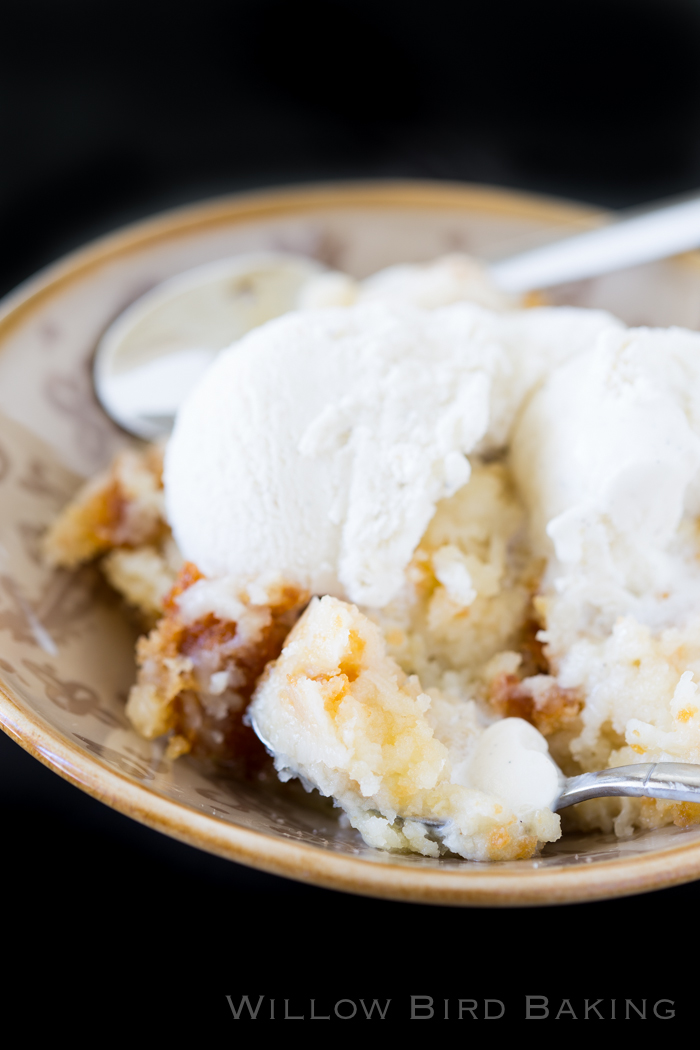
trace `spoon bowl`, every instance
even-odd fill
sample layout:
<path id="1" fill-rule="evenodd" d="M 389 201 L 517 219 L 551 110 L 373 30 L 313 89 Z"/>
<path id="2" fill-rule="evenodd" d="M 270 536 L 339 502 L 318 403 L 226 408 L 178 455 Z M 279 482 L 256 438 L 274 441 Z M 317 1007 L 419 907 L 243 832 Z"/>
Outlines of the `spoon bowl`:
<path id="1" fill-rule="evenodd" d="M 301 255 L 258 251 L 194 268 L 151 289 L 128 308 L 111 324 L 98 344 L 93 371 L 94 384 L 100 402 L 112 419 L 127 431 L 145 439 L 154 439 L 170 431 L 178 406 L 218 352 L 255 327 L 294 308 L 302 285 L 325 269 L 320 263 Z"/>

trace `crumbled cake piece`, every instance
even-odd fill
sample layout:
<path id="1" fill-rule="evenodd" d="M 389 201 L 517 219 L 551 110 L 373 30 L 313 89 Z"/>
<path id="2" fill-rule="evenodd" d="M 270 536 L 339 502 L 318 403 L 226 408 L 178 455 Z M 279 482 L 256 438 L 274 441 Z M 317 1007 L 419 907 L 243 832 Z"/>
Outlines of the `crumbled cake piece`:
<path id="1" fill-rule="evenodd" d="M 382 610 L 365 610 L 383 629 L 391 654 L 407 673 L 417 673 L 425 687 L 447 688 L 447 681 L 458 682 L 461 693 L 468 697 L 484 691 L 480 681 L 491 660 L 507 650 L 521 653 L 519 677 L 548 669 L 541 652 L 538 661 L 533 655 L 536 644 L 527 628 L 532 615 L 532 601 L 542 569 L 542 561 L 531 556 L 527 540 L 526 518 L 504 461 L 485 463 L 473 457 L 470 482 L 453 497 L 440 503 L 407 569 L 404 591 Z"/>
<path id="2" fill-rule="evenodd" d="M 183 562 L 164 517 L 164 500 L 162 476 L 163 450 L 160 445 L 148 445 L 139 451 L 128 449 L 118 454 L 107 470 L 84 485 L 52 525 L 44 539 L 44 555 L 49 565 L 70 569 L 101 556 L 101 566 L 109 582 L 139 614 L 143 623 L 149 627 L 161 615 L 163 599 L 172 587 Z"/>
<path id="3" fill-rule="evenodd" d="M 488 727 L 479 721 L 474 703 L 453 704 L 423 692 L 417 676 L 407 676 L 388 654 L 380 629 L 352 605 L 328 596 L 314 600 L 288 638 L 280 658 L 268 666 L 255 693 L 249 714 L 274 751 L 276 769 L 283 780 L 297 775 L 337 801 L 368 844 L 387 849 L 415 851 L 432 857 L 449 850 L 474 861 L 530 857 L 540 844 L 560 837 L 559 819 L 548 807 L 558 790 L 558 771 L 546 753 L 547 745 L 538 732 L 520 719 L 507 719 Z M 420 818 L 447 822 L 439 834 L 425 827 Z M 493 793 L 494 777 L 501 787 Z"/>
<path id="4" fill-rule="evenodd" d="M 502 717 L 518 717 L 532 723 L 546 738 L 566 728 L 578 720 L 583 701 L 575 690 L 561 688 L 552 675 L 537 675 L 521 678 L 514 674 L 502 673 L 492 679 L 490 686 L 490 701 L 495 711 Z"/>
<path id="5" fill-rule="evenodd" d="M 570 743 L 570 750 L 580 769 L 595 769 L 644 762 L 700 762 L 700 700 L 697 683 L 700 678 L 700 618 L 694 617 L 685 626 L 669 628 L 657 634 L 631 617 L 620 618 L 606 640 L 582 639 L 572 647 L 558 674 L 560 683 L 583 694 L 587 700 L 581 711 L 579 731 Z M 635 828 L 646 829 L 673 823 L 682 826 L 700 823 L 700 805 L 636 799 L 613 799 L 596 806 L 579 807 L 569 818 L 585 828 L 593 826 L 609 830 L 611 823 L 619 837 L 631 834 Z"/>
<path id="6" fill-rule="evenodd" d="M 170 536 L 164 538 L 159 546 L 146 545 L 134 548 L 116 548 L 104 556 L 101 563 L 101 568 L 112 587 L 124 597 L 128 604 L 139 611 L 147 625 L 154 623 L 162 614 L 164 601 L 174 584 L 177 574 L 182 566 L 182 558 Z"/>
<path id="7" fill-rule="evenodd" d="M 44 542 L 44 552 L 49 564 L 59 567 L 72 568 L 113 548 L 122 547 L 134 548 L 159 541 L 167 528 L 164 517 L 164 502 L 162 480 L 162 449 L 151 444 L 142 451 L 126 450 L 117 455 L 107 471 L 87 482 L 50 528 Z"/>
<path id="8" fill-rule="evenodd" d="M 265 752 L 250 729 L 242 724 L 242 715 L 265 664 L 279 654 L 286 635 L 309 597 L 299 589 L 276 581 L 226 591 L 226 581 L 207 581 L 194 566 L 184 564 L 164 518 L 161 447 L 150 444 L 141 451 L 120 452 L 107 471 L 84 486 L 49 530 L 44 542 L 45 558 L 52 566 L 70 568 L 97 557 L 108 581 L 138 613 L 143 625 L 154 628 L 137 643 L 138 678 L 127 703 L 127 714 L 138 733 L 150 740 L 169 733 L 168 754 L 173 758 L 187 752 L 225 762 L 238 759 L 249 765 L 259 762 Z M 190 609 L 185 612 L 180 604 L 187 590 Z M 200 606 L 193 611 L 193 599 Z"/>
<path id="9" fill-rule="evenodd" d="M 149 740 L 171 732 L 168 748 L 170 758 L 186 752 L 223 761 L 241 759 L 250 764 L 261 758 L 264 751 L 252 731 L 241 720 L 257 681 L 267 663 L 279 655 L 286 637 L 309 596 L 280 580 L 245 590 L 206 579 L 190 562 L 184 566 L 164 603 L 164 614 L 149 635 L 141 638 L 137 644 L 138 678 L 131 691 L 125 712 L 138 732 Z"/>

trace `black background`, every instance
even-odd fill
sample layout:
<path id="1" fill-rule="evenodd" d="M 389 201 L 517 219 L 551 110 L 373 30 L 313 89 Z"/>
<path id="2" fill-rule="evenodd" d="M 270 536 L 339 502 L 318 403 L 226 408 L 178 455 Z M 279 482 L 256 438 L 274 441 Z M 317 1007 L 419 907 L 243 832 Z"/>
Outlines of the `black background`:
<path id="1" fill-rule="evenodd" d="M 194 0 L 182 6 L 138 0 L 2 0 L 0 18 L 0 291 L 4 293 L 40 267 L 95 236 L 167 207 L 238 189 L 314 180 L 399 176 L 474 181 L 550 193 L 612 207 L 625 207 L 700 188 L 700 4 L 694 0 L 462 0 Z M 196 851 L 132 823 L 66 784 L 2 736 L 0 740 L 0 816 L 6 961 L 15 974 L 14 987 L 44 997 L 60 978 L 73 989 L 53 1017 L 65 1018 L 98 1003 L 104 1019 L 141 1004 L 153 1022 L 197 1023 L 203 1036 L 228 1022 L 222 993 L 348 997 L 410 993 L 497 997 L 506 990 L 546 994 L 671 996 L 684 994 L 662 967 L 637 967 L 663 944 L 684 958 L 694 909 L 700 905 L 700 883 L 605 903 L 532 910 L 444 909 L 360 899 L 263 875 Z M 681 921 L 682 935 L 668 933 L 670 920 Z"/>

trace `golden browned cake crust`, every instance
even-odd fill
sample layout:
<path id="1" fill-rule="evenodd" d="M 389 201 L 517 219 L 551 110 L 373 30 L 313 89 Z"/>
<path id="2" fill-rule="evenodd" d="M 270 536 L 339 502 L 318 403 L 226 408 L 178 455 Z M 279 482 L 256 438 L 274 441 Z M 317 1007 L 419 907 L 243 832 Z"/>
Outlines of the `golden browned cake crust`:
<path id="1" fill-rule="evenodd" d="M 491 681 L 489 700 L 496 712 L 502 717 L 518 717 L 530 722 L 546 737 L 567 728 L 576 720 L 584 703 L 574 690 L 561 688 L 553 677 L 542 675 L 522 679 L 513 674 L 501 673 Z"/>
<path id="2" fill-rule="evenodd" d="M 270 603 L 256 605 L 244 595 L 240 622 L 209 613 L 189 621 L 182 616 L 177 599 L 203 577 L 193 564 L 184 565 L 165 520 L 162 477 L 163 451 L 153 444 L 142 449 L 120 452 L 107 471 L 84 486 L 55 522 L 44 539 L 44 555 L 51 566 L 70 568 L 97 558 L 109 583 L 122 595 L 151 633 L 140 638 L 137 646 L 138 680 L 131 693 L 126 712 L 139 733 L 150 740 L 169 733 L 168 752 L 171 757 L 188 752 L 223 761 L 242 759 L 247 766 L 258 764 L 265 752 L 250 729 L 243 724 L 242 717 L 256 682 L 268 661 L 278 657 L 287 634 L 309 597 L 296 588 L 277 583 L 269 589 Z"/>
<path id="3" fill-rule="evenodd" d="M 280 655 L 285 639 L 309 598 L 295 587 L 281 583 L 269 589 L 269 605 L 256 605 L 242 595 L 243 611 L 238 621 L 220 619 L 214 612 L 187 623 L 178 604 L 183 593 L 204 578 L 193 564 L 186 562 L 164 604 L 164 614 L 149 635 L 141 638 L 137 647 L 138 677 L 129 697 L 126 712 L 139 734 L 151 740 L 169 732 L 168 753 L 171 758 L 186 752 L 224 762 L 238 760 L 250 770 L 264 758 L 264 750 L 251 729 L 242 723 L 243 716 L 258 679 L 268 662 Z"/>
<path id="4" fill-rule="evenodd" d="M 44 552 L 50 564 L 70 568 L 116 547 L 134 548 L 149 544 L 157 544 L 168 530 L 163 514 L 162 451 L 158 446 L 148 446 L 142 451 L 126 450 L 116 457 L 107 471 L 87 483 L 52 525 L 44 541 Z"/>
<path id="5" fill-rule="evenodd" d="M 139 615 L 140 623 L 149 628 L 161 616 L 163 599 L 172 586 L 182 561 L 164 517 L 164 499 L 162 479 L 163 451 L 160 446 L 150 445 L 139 451 L 127 449 L 115 458 L 108 470 L 84 485 L 55 521 L 44 538 L 44 555 L 51 566 L 71 569 L 90 560 L 101 558 L 101 567 L 108 581 Z"/>

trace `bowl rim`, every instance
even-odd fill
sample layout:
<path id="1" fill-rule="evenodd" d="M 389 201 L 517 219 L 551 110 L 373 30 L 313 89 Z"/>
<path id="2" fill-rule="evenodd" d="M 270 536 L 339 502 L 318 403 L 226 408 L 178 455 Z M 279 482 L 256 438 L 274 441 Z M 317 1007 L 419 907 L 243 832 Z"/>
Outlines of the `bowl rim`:
<path id="1" fill-rule="evenodd" d="M 125 815 L 185 843 L 251 867 L 322 887 L 393 900 L 447 905 L 520 906 L 581 902 L 629 895 L 690 881 L 700 875 L 700 841 L 679 843 L 627 857 L 606 859 L 573 866 L 516 869 L 487 863 L 460 868 L 410 867 L 386 853 L 377 864 L 368 859 L 249 829 L 168 798 L 104 765 L 97 756 L 87 754 L 33 711 L 5 683 L 0 686 L 0 728 L 29 753 L 72 784 Z M 479 185 L 410 180 L 373 180 L 317 184 L 249 191 L 165 211 L 100 238 L 53 263 L 11 292 L 0 306 L 0 353 L 3 338 L 43 303 L 99 265 L 161 242 L 218 225 L 329 209 L 355 208 L 477 210 L 588 229 L 609 220 L 609 213 L 593 207 L 539 195 Z M 699 253 L 686 253 L 694 268 L 700 264 Z"/>

